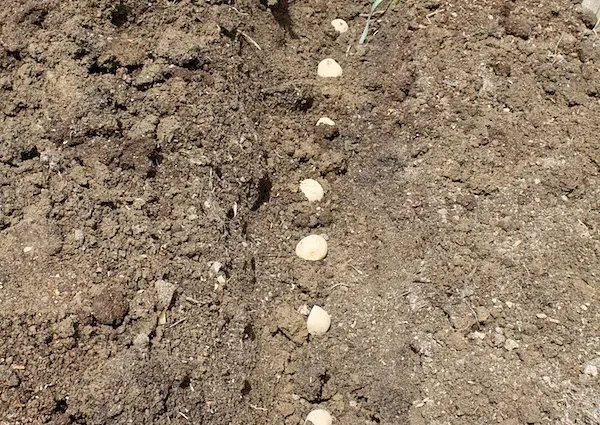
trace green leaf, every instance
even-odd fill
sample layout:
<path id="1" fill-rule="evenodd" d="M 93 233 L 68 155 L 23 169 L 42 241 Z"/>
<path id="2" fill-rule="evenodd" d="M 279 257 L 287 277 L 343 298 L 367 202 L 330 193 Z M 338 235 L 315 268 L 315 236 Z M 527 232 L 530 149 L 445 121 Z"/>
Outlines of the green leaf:
<path id="1" fill-rule="evenodd" d="M 367 38 L 368 33 L 369 29 L 370 20 L 368 17 L 363 31 L 360 38 L 359 43 L 360 44 L 364 44 Z"/>
<path id="2" fill-rule="evenodd" d="M 359 44 L 364 44 L 366 41 L 368 35 L 370 24 L 372 17 L 373 14 L 381 4 L 384 0 L 374 0 L 371 5 L 371 9 L 367 18 L 364 29 L 361 35 L 359 42 Z"/>
<path id="3" fill-rule="evenodd" d="M 379 6 L 383 1 L 384 0 L 374 0 L 372 4 L 371 10 L 371 14 L 374 13 Z"/>

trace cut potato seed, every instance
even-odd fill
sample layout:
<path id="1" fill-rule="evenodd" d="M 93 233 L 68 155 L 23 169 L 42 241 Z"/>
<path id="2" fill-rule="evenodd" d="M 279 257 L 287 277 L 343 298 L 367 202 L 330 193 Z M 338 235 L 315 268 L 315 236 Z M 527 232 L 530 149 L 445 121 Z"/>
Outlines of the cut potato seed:
<path id="1" fill-rule="evenodd" d="M 305 425 L 332 425 L 333 421 L 331 415 L 327 410 L 321 409 L 317 409 L 310 412 L 307 416 L 305 421 Z"/>
<path id="2" fill-rule="evenodd" d="M 331 24 L 335 30 L 337 32 L 341 34 L 347 32 L 349 28 L 348 24 L 342 19 L 338 19 L 331 20 Z"/>
<path id="3" fill-rule="evenodd" d="M 309 202 L 314 202 L 323 200 L 324 195 L 324 191 L 320 183 L 315 180 L 311 179 L 307 179 L 300 182 L 300 189 L 304 195 L 305 195 Z"/>
<path id="4" fill-rule="evenodd" d="M 301 240 L 296 246 L 296 255 L 302 259 L 309 261 L 317 261 L 321 260 L 326 257 L 328 250 L 327 242 L 322 236 L 318 235 L 309 235 Z"/>
<path id="5" fill-rule="evenodd" d="M 328 58 L 321 61 L 318 65 L 317 73 L 319 77 L 326 78 L 332 78 L 341 77 L 343 72 L 341 67 L 334 59 Z"/>
<path id="6" fill-rule="evenodd" d="M 319 336 L 325 334 L 329 329 L 331 325 L 331 320 L 330 316 L 324 309 L 319 306 L 315 305 L 311 310 L 307 320 L 307 326 L 308 332 L 312 335 Z"/>

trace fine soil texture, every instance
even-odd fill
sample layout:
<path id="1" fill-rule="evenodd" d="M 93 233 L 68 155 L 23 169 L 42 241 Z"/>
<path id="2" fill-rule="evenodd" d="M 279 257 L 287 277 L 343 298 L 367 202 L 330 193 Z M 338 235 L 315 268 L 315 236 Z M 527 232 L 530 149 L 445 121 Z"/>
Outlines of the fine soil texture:
<path id="1" fill-rule="evenodd" d="M 411 0 L 381 4 L 372 17 L 366 43 L 358 44 L 371 3 L 346 0 L 208 0 L 2 0 L 0 7 L 0 425 L 37 424 L 269 424 L 300 425 L 314 408 L 330 411 L 334 425 L 600 424 L 600 44 L 595 18 L 573 1 Z M 295 255 L 297 241 L 312 233 L 326 237 L 329 251 L 324 261 L 305 261 Z M 305 315 L 316 304 L 332 316 L 326 335 L 308 335 Z M 298 184 L 307 177 L 319 181 L 326 192 L 321 202 L 308 202 Z M 344 71 L 340 78 L 318 78 L 317 65 L 325 58 L 335 59 Z M 330 22 L 337 17 L 346 20 L 350 31 L 337 33 Z M 315 125 L 320 117 L 329 117 L 336 125 Z"/>

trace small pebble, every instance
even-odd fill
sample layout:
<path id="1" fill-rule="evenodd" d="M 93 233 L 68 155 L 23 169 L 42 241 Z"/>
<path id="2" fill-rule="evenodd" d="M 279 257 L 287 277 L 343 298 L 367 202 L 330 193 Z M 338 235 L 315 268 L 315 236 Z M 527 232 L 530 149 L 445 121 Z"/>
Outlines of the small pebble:
<path id="1" fill-rule="evenodd" d="M 157 297 L 157 306 L 159 310 L 168 309 L 170 306 L 177 287 L 173 284 L 163 280 L 159 280 L 155 282 L 155 289 Z"/>
<path id="2" fill-rule="evenodd" d="M 584 375 L 586 375 L 594 377 L 594 378 L 598 376 L 600 367 L 600 357 L 591 360 L 587 362 L 583 365 L 582 371 Z"/>
<path id="3" fill-rule="evenodd" d="M 84 241 L 84 234 L 83 230 L 79 229 L 75 229 L 74 233 L 74 237 L 76 241 L 80 243 Z"/>
<path id="4" fill-rule="evenodd" d="M 490 314 L 489 310 L 485 307 L 481 306 L 475 308 L 476 316 L 477 314 L 477 319 L 479 323 L 483 323 L 487 322 L 490 318 Z"/>
<path id="5" fill-rule="evenodd" d="M 321 409 L 317 409 L 310 412 L 307 416 L 305 421 L 305 425 L 310 425 L 308 424 L 317 425 L 332 425 L 333 421 L 331 415 L 327 410 Z"/>
<path id="6" fill-rule="evenodd" d="M 320 183 L 315 180 L 311 179 L 306 179 L 301 181 L 299 186 L 301 191 L 305 195 L 309 202 L 314 202 L 323 200 L 324 195 L 324 191 Z"/>
<path id="7" fill-rule="evenodd" d="M 296 246 L 296 255 L 302 259 L 309 261 L 317 261 L 321 260 L 326 257 L 328 250 L 327 242 L 322 236 L 318 235 L 309 235 L 301 240 Z"/>
<path id="8" fill-rule="evenodd" d="M 92 313 L 98 322 L 105 325 L 117 326 L 122 323 L 129 309 L 129 304 L 121 291 L 113 288 L 105 288 L 100 294 L 93 299 L 92 304 Z"/>
<path id="9" fill-rule="evenodd" d="M 504 347 L 507 351 L 511 351 L 515 349 L 519 348 L 519 345 L 515 340 L 511 339 L 507 339 L 505 342 Z"/>
<path id="10" fill-rule="evenodd" d="M 546 319 L 547 317 L 547 315 L 543 313 L 539 313 L 535 315 L 537 316 L 536 317 L 539 319 Z"/>
<path id="11" fill-rule="evenodd" d="M 322 117 L 317 121 L 316 126 L 323 125 L 335 126 L 335 122 L 329 118 L 327 117 Z"/>
<path id="12" fill-rule="evenodd" d="M 329 315 L 325 310 L 320 307 L 315 305 L 311 310 L 307 320 L 307 326 L 308 332 L 312 335 L 319 336 L 325 334 L 329 329 L 331 325 L 331 319 Z"/>
<path id="13" fill-rule="evenodd" d="M 328 58 L 323 60 L 318 64 L 317 75 L 323 78 L 334 78 L 341 77 L 343 72 L 341 67 L 334 59 Z"/>
<path id="14" fill-rule="evenodd" d="M 135 347 L 141 350 L 146 348 L 149 344 L 149 338 L 147 334 L 143 333 L 139 333 L 134 337 L 133 342 L 134 347 Z"/>
<path id="15" fill-rule="evenodd" d="M 223 265 L 221 262 L 215 261 L 211 263 L 210 267 L 210 271 L 215 274 L 219 273 Z"/>
<path id="16" fill-rule="evenodd" d="M 348 24 L 342 19 L 337 19 L 331 20 L 331 24 L 335 30 L 336 31 L 341 34 L 346 32 L 350 29 L 349 28 Z"/>
<path id="17" fill-rule="evenodd" d="M 302 316 L 307 316 L 310 314 L 310 310 L 306 304 L 303 304 L 298 310 L 299 314 L 304 315 Z"/>
<path id="18" fill-rule="evenodd" d="M 588 375 L 594 377 L 598 376 L 598 367 L 592 364 L 586 364 L 585 366 L 584 364 L 583 373 L 584 375 Z"/>
<path id="19" fill-rule="evenodd" d="M 26 253 L 28 253 L 32 251 L 33 249 L 33 247 L 29 246 L 27 246 L 23 248 L 23 252 Z"/>
<path id="20" fill-rule="evenodd" d="M 167 320 L 166 309 L 164 309 L 158 313 L 157 324 L 161 326 L 165 325 L 167 322 Z"/>
<path id="21" fill-rule="evenodd" d="M 502 346 L 505 342 L 506 341 L 506 337 L 503 335 L 499 333 L 496 333 L 492 335 L 491 340 L 494 346 L 498 347 Z"/>
<path id="22" fill-rule="evenodd" d="M 482 340 L 485 339 L 486 335 L 485 333 L 476 331 L 471 333 L 467 336 L 471 339 L 478 339 Z"/>

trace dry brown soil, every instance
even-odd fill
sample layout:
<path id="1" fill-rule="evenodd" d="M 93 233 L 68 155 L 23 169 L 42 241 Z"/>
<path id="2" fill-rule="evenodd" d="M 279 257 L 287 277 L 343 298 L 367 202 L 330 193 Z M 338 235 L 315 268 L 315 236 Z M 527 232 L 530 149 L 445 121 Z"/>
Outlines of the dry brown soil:
<path id="1" fill-rule="evenodd" d="M 0 424 L 301 424 L 311 408 L 325 408 L 334 415 L 334 425 L 393 424 L 600 424 L 600 308 L 600 41 L 590 16 L 580 14 L 574 1 L 407 0 L 376 17 L 367 45 L 357 45 L 369 1 L 280 0 L 272 9 L 256 0 L 180 0 L 2 0 L 0 7 Z M 306 263 L 293 255 L 298 239 L 312 233 L 328 235 L 329 255 L 323 262 Z M 332 315 L 332 327 L 324 337 L 308 337 L 302 311 L 317 303 Z M 296 187 L 303 178 L 319 178 L 327 191 L 322 203 L 308 204 Z M 338 60 L 345 72 L 340 79 L 317 79 L 317 63 L 328 56 Z M 339 16 L 350 24 L 350 32 L 338 36 L 328 23 Z M 314 126 L 322 115 L 335 120 L 335 129 Z"/>

